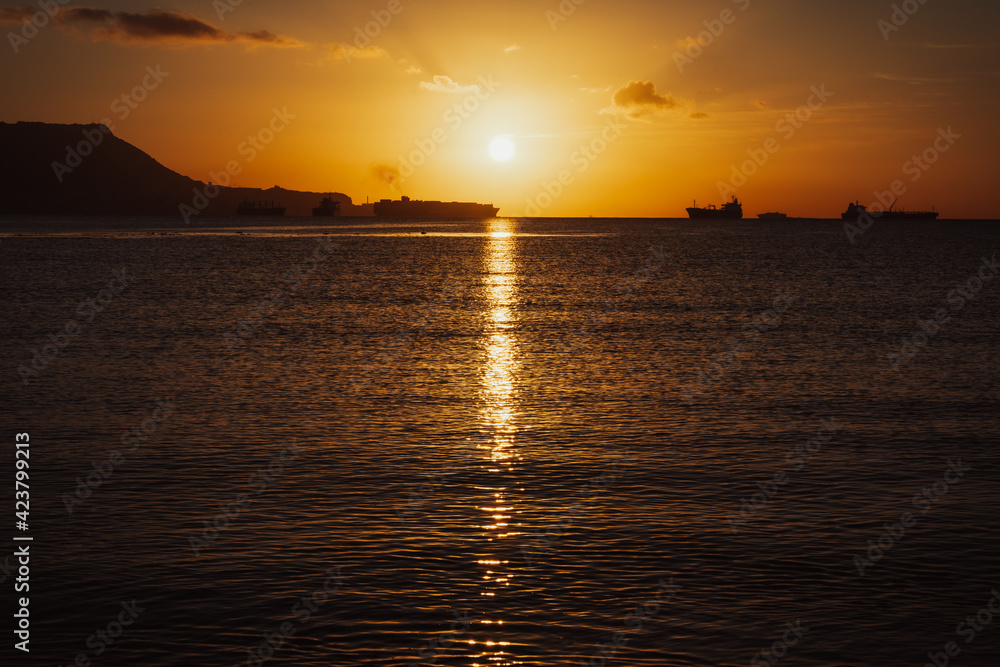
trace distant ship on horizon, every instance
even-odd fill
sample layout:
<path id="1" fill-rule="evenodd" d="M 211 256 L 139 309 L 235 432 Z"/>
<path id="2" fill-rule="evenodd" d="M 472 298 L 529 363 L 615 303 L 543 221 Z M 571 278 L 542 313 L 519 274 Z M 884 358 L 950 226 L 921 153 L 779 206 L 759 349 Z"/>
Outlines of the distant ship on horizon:
<path id="1" fill-rule="evenodd" d="M 406 196 L 397 201 L 382 199 L 374 204 L 374 214 L 379 217 L 400 218 L 465 218 L 478 219 L 493 218 L 497 216 L 499 208 L 491 205 L 468 202 L 451 202 L 412 200 Z"/>
<path id="2" fill-rule="evenodd" d="M 257 202 L 245 201 L 238 205 L 237 210 L 237 215 L 254 216 L 269 216 L 280 217 L 285 215 L 285 207 L 275 206 L 273 202 Z"/>
<path id="3" fill-rule="evenodd" d="M 770 212 L 758 214 L 758 218 L 762 220 L 788 220 L 789 218 L 787 214 L 779 212 Z"/>
<path id="4" fill-rule="evenodd" d="M 722 209 L 717 209 L 713 204 L 703 208 L 698 208 L 695 200 L 693 207 L 686 209 L 691 219 L 743 219 L 743 213 L 742 205 L 734 195 L 731 201 L 723 205 Z"/>
<path id="5" fill-rule="evenodd" d="M 850 221 L 857 222 L 860 216 L 867 214 L 874 218 L 882 220 L 936 220 L 940 213 L 934 210 L 910 212 L 902 210 L 892 210 L 896 203 L 895 200 L 888 210 L 878 213 L 868 213 L 865 206 L 856 201 L 850 204 L 845 212 L 841 216 L 844 221 Z"/>
<path id="6" fill-rule="evenodd" d="M 335 217 L 340 215 L 340 202 L 332 198 L 332 194 L 323 198 L 320 205 L 312 209 L 312 213 L 313 217 Z"/>

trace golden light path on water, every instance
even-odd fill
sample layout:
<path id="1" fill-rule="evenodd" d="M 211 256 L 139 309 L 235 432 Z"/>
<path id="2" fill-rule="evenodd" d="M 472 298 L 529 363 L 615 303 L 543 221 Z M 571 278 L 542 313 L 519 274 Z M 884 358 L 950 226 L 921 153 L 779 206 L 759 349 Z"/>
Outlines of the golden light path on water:
<path id="1" fill-rule="evenodd" d="M 516 376 L 519 369 L 517 341 L 511 331 L 515 321 L 517 296 L 516 238 L 513 233 L 514 221 L 496 219 L 490 222 L 487 251 L 484 259 L 485 289 L 489 309 L 486 320 L 486 352 L 481 381 L 482 409 L 482 422 L 490 438 L 488 446 L 483 446 L 484 459 L 496 481 L 489 487 L 482 489 L 492 496 L 478 508 L 483 512 L 483 528 L 487 542 L 494 545 L 485 549 L 497 553 L 496 558 L 484 558 L 477 561 L 483 569 L 482 597 L 493 598 L 503 594 L 505 588 L 511 586 L 513 576 L 507 560 L 499 553 L 510 553 L 511 549 L 498 549 L 497 541 L 515 538 L 519 534 L 510 525 L 514 508 L 510 495 L 511 473 L 519 458 L 514 445 L 516 430 Z M 522 664 L 513 659 L 507 648 L 509 642 L 486 640 L 472 643 L 473 667 Z M 479 620 L 485 627 L 503 624 L 503 619 L 486 617 Z"/>

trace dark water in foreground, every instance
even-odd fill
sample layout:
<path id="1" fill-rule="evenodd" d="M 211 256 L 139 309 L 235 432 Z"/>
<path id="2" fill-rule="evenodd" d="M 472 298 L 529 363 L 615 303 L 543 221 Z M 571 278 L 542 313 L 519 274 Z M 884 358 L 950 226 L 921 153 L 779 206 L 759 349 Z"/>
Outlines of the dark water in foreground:
<path id="1" fill-rule="evenodd" d="M 733 223 L 662 220 L 498 220 L 481 223 L 362 223 L 357 227 L 174 230 L 177 234 L 83 234 L 71 223 L 45 223 L 70 235 L 0 238 L 4 475 L 14 476 L 13 433 L 30 432 L 31 529 L 31 548 L 31 653 L 6 664 L 104 665 L 602 665 L 747 665 L 765 648 L 780 665 L 920 665 L 955 640 L 954 666 L 995 665 L 1000 654 L 1000 616 L 987 611 L 992 589 L 1000 589 L 1000 379 L 1000 278 L 971 279 L 1000 248 L 1000 224 L 987 222 L 879 223 L 852 246 L 838 222 Z M 72 320 L 81 330 L 25 383 L 18 371 Z M 3 583 L 5 641 L 11 641 L 12 578 Z M 896 365 L 888 356 L 917 336 L 912 358 Z M 12 486 L 5 480 L 0 502 L 13 507 Z M 7 220 L 7 231 L 23 231 L 30 223 Z"/>

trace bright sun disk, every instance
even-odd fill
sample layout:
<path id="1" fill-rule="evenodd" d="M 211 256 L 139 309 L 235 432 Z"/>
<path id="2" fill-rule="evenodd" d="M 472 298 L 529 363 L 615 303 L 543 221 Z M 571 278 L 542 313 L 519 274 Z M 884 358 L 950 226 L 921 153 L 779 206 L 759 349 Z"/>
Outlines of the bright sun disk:
<path id="1" fill-rule="evenodd" d="M 511 159 L 515 152 L 515 147 L 511 139 L 505 136 L 501 136 L 494 139 L 491 143 L 489 149 L 489 153 L 494 160 L 501 161 L 507 161 Z"/>

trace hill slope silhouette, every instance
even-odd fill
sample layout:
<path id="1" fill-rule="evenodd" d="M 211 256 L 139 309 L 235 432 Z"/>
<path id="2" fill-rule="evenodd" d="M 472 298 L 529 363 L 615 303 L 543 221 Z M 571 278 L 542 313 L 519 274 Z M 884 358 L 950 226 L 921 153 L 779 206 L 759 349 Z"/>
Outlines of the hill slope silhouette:
<path id="1" fill-rule="evenodd" d="M 114 136 L 106 126 L 99 124 L 54 124 L 34 122 L 19 122 L 14 124 L 0 123 L 0 213 L 27 215 L 55 214 L 163 216 L 180 216 L 180 204 L 192 205 L 196 189 L 204 192 L 205 184 L 172 171 L 138 148 Z M 207 216 L 235 216 L 236 207 L 244 200 L 272 200 L 287 208 L 287 215 L 308 215 L 326 193 L 300 192 L 275 187 L 267 190 L 256 188 L 220 188 L 218 196 L 211 199 L 201 214 Z M 371 206 L 355 206 L 346 194 L 332 193 L 333 198 L 341 203 L 342 215 L 372 215 Z"/>

